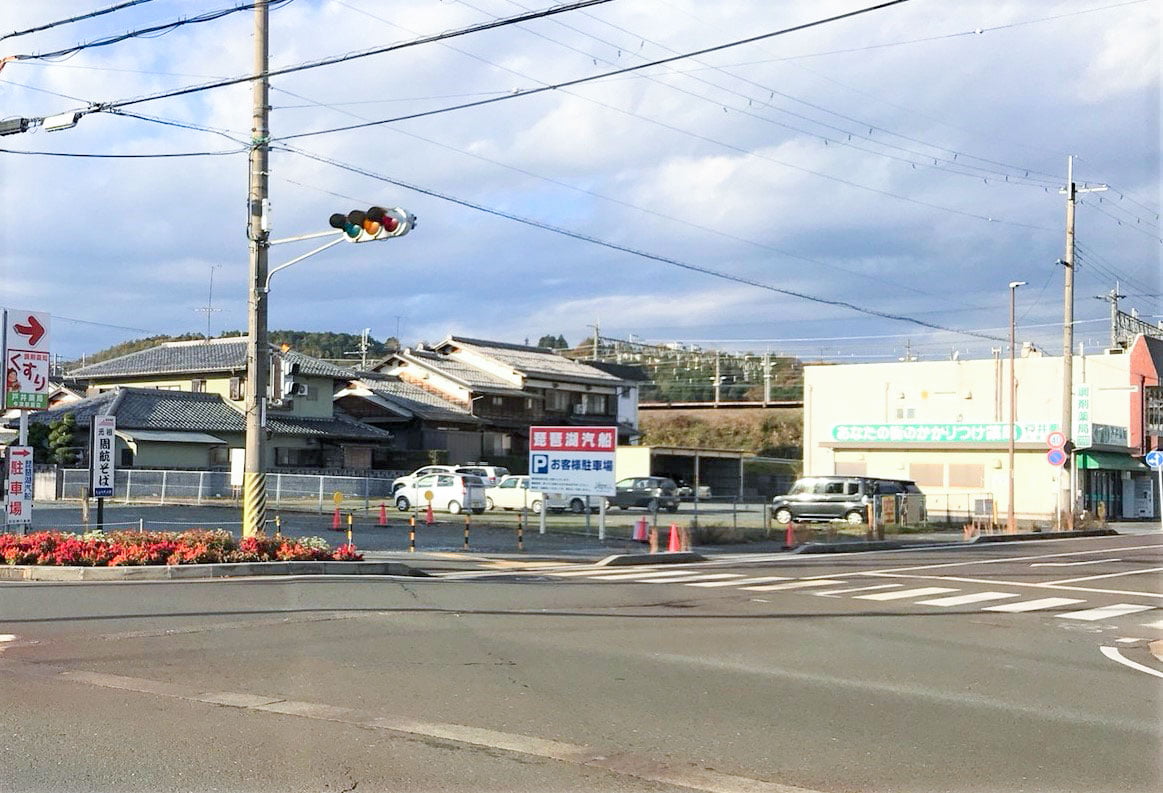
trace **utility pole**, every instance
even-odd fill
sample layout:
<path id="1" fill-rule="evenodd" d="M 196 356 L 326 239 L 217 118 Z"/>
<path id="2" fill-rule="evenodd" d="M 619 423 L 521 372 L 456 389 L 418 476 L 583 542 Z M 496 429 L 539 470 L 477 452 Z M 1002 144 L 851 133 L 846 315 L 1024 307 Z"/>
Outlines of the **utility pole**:
<path id="1" fill-rule="evenodd" d="M 598 360 L 598 353 L 600 334 L 600 325 L 596 322 L 592 325 L 587 325 L 587 327 L 593 328 L 593 346 L 591 356 L 591 360 L 594 361 Z"/>
<path id="2" fill-rule="evenodd" d="M 720 367 L 720 352 L 716 349 L 715 356 L 714 394 L 714 403 L 715 407 L 718 407 L 720 400 L 720 388 L 721 384 Z"/>
<path id="3" fill-rule="evenodd" d="M 1106 185 L 1084 186 L 1080 188 L 1073 181 L 1073 155 L 1068 155 L 1067 182 L 1066 187 L 1058 192 L 1066 196 L 1066 233 L 1064 258 L 1061 262 L 1065 268 L 1064 293 L 1062 419 L 1061 430 L 1068 440 L 1072 439 L 1073 401 L 1073 362 L 1072 358 L 1074 311 L 1074 283 L 1075 215 L 1077 193 L 1107 190 Z M 1066 531 L 1074 529 L 1075 496 L 1073 483 L 1076 475 L 1075 455 L 1072 450 L 1069 462 L 1072 474 L 1067 509 Z"/>
<path id="4" fill-rule="evenodd" d="M 207 322 L 206 338 L 208 341 L 211 337 L 211 321 L 212 313 L 221 312 L 221 308 L 215 309 L 212 302 L 214 271 L 220 267 L 220 264 L 210 265 L 208 298 L 207 305 L 203 307 L 195 308 L 195 312 L 205 313 Z"/>
<path id="5" fill-rule="evenodd" d="M 249 160 L 248 229 L 249 248 L 247 377 L 245 391 L 245 456 L 243 480 L 243 536 L 254 536 L 262 533 L 265 526 L 266 496 L 265 423 L 270 351 L 267 336 L 267 284 L 269 236 L 268 149 L 269 142 L 268 61 L 269 57 L 268 0 L 258 0 L 255 4 L 254 31 L 254 73 L 257 77 L 252 86 L 252 136 Z"/>
<path id="6" fill-rule="evenodd" d="M 359 355 L 361 362 L 360 366 L 361 370 L 367 371 L 367 354 L 370 348 L 369 335 L 370 337 L 370 328 L 366 328 L 362 331 L 358 350 L 354 351 L 345 351 L 345 355 Z"/>
<path id="7" fill-rule="evenodd" d="M 763 361 L 764 379 L 764 390 L 763 403 L 765 408 L 770 401 L 771 397 L 771 382 L 770 359 L 769 352 L 765 352 Z"/>
<path id="8" fill-rule="evenodd" d="M 1127 296 L 1119 293 L 1119 282 L 1116 280 L 1115 288 L 1104 295 L 1096 296 L 1096 298 L 1110 303 L 1110 348 L 1115 349 L 1119 347 L 1120 343 L 1118 332 L 1118 301 Z"/>
<path id="9" fill-rule="evenodd" d="M 1016 533 L 1015 490 L 1015 473 L 1014 469 L 1015 459 L 1016 409 L 1017 386 L 1015 372 L 1016 333 L 1015 324 L 1015 297 L 1017 288 L 1027 284 L 1022 281 L 1014 281 L 1009 284 L 1010 297 L 1009 306 L 1010 311 L 1009 340 L 1009 403 L 1008 452 L 1008 498 L 1007 533 Z"/>

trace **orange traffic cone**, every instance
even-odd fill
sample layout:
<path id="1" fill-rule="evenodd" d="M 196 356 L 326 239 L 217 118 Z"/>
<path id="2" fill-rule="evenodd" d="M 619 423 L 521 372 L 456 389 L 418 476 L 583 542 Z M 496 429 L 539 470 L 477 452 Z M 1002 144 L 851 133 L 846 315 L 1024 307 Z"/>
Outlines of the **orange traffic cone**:
<path id="1" fill-rule="evenodd" d="M 426 516 L 426 524 L 431 526 L 434 522 L 434 517 L 433 508 L 430 502 L 427 507 Z"/>
<path id="2" fill-rule="evenodd" d="M 338 507 L 336 507 L 333 516 L 331 528 L 333 530 L 340 530 L 341 524 L 341 520 L 340 511 Z"/>
<path id="3" fill-rule="evenodd" d="M 790 548 L 795 547 L 796 541 L 795 542 L 794 524 L 790 521 L 786 525 L 785 547 Z"/>
<path id="4" fill-rule="evenodd" d="M 386 506 L 381 502 L 379 512 L 379 517 L 377 523 L 378 526 L 387 526 Z"/>
<path id="5" fill-rule="evenodd" d="M 632 540 L 636 542 L 647 542 L 647 522 L 645 517 L 641 517 L 635 524 L 632 536 Z"/>
<path id="6" fill-rule="evenodd" d="M 680 532 L 676 524 L 672 523 L 669 530 L 668 547 L 668 552 L 677 552 L 681 550 Z"/>

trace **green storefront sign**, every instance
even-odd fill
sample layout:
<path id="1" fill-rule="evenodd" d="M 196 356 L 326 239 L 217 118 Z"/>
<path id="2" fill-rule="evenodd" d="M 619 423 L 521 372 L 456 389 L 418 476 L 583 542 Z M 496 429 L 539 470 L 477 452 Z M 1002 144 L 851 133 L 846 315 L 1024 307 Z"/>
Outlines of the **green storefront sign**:
<path id="1" fill-rule="evenodd" d="M 1005 442 L 1009 441 L 1010 423 L 937 423 L 933 424 L 839 424 L 832 427 L 831 436 L 833 441 L 865 443 L 874 442 L 883 443 L 921 442 L 928 443 L 980 443 Z M 1014 442 L 1031 443 L 1044 441 L 1049 433 L 1059 428 L 1059 422 L 1019 422 L 1014 425 Z"/>

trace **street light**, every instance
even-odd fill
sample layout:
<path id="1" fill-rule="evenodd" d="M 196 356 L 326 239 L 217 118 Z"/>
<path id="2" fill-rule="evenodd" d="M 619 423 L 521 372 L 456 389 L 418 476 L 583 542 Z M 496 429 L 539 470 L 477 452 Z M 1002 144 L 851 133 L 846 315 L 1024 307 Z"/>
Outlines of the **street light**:
<path id="1" fill-rule="evenodd" d="M 1015 297 L 1017 288 L 1027 284 L 1023 281 L 1014 281 L 1009 283 L 1010 297 L 1009 305 L 1010 313 L 1009 334 L 1010 350 L 1009 384 L 1010 398 L 1009 436 L 1008 451 L 1008 506 L 1007 533 L 1016 533 L 1014 460 L 1015 454 L 1016 409 L 1015 347 Z"/>

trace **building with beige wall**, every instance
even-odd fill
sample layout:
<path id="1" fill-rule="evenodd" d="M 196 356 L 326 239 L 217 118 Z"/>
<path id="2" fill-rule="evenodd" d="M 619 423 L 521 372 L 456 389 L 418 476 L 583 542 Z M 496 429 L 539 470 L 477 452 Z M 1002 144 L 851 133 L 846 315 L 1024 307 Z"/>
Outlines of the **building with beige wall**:
<path id="1" fill-rule="evenodd" d="M 1008 512 L 1008 454 L 1010 410 L 1008 358 L 805 366 L 804 423 L 804 475 L 862 475 L 914 480 L 927 494 L 930 514 L 949 513 L 953 521 L 973 510 L 973 503 L 991 500 L 999 516 Z M 1140 337 L 1133 350 L 1074 357 L 1075 413 L 1090 421 L 1091 441 L 1075 455 L 1077 506 L 1094 514 L 1101 504 L 1111 518 L 1156 517 L 1158 496 L 1151 474 L 1139 458 L 1150 448 L 1155 431 L 1145 425 L 1145 392 L 1159 388 L 1152 353 L 1163 360 L 1163 350 Z M 1020 522 L 1051 523 L 1059 506 L 1067 501 L 1069 470 L 1049 464 L 1047 436 L 1059 428 L 1062 411 L 1062 359 L 1029 351 L 1015 362 L 1017 390 L 1015 425 L 1015 511 Z"/>

